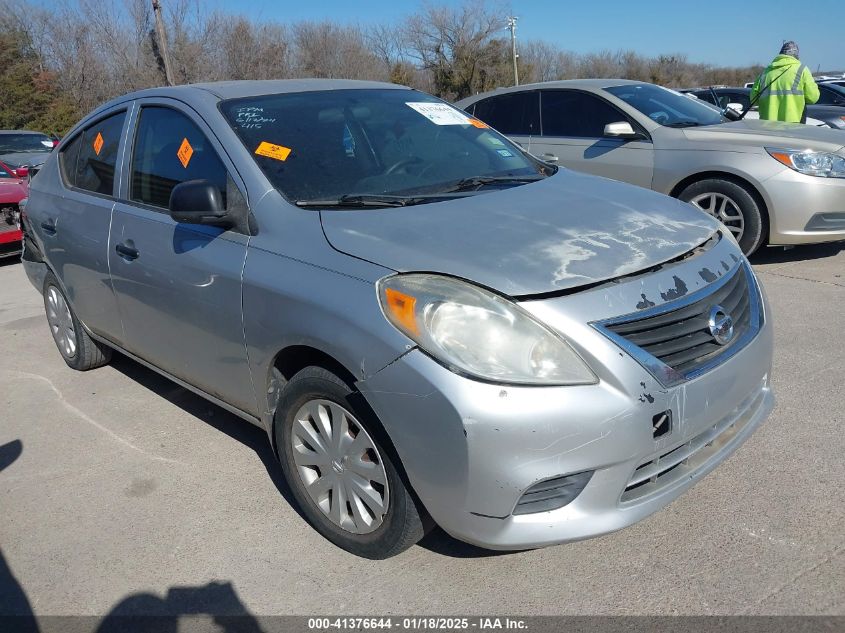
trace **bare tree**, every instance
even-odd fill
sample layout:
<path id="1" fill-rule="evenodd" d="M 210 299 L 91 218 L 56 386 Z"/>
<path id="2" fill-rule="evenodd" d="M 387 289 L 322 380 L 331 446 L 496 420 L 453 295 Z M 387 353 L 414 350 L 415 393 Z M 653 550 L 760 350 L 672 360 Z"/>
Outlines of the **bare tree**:
<path id="1" fill-rule="evenodd" d="M 509 85 L 509 50 L 502 37 L 505 11 L 500 9 L 492 10 L 482 3 L 467 3 L 458 8 L 425 5 L 421 12 L 411 16 L 406 22 L 403 35 L 408 55 L 433 75 L 433 83 L 437 93 L 448 98 L 458 99 L 500 85 Z"/>
<path id="2" fill-rule="evenodd" d="M 576 54 L 569 51 L 563 51 L 548 42 L 536 40 L 528 40 L 522 46 L 520 52 L 520 60 L 524 63 L 520 70 L 520 75 L 525 77 L 526 82 L 539 82 L 575 78 L 578 74 L 578 58 Z"/>
<path id="3" fill-rule="evenodd" d="M 296 23 L 293 27 L 293 39 L 295 47 L 295 71 L 297 75 L 326 78 L 373 79 L 387 79 L 388 68 L 378 56 L 370 50 L 366 35 L 358 26 L 343 26 L 330 22 L 306 22 Z"/>
<path id="4" fill-rule="evenodd" d="M 314 77 L 386 80 L 408 85 L 452 100 L 511 83 L 513 76 L 503 7 L 467 0 L 457 7 L 427 4 L 397 25 L 375 25 L 366 28 L 323 20 L 284 24 L 270 20 L 258 21 L 246 16 L 232 18 L 210 10 L 202 0 L 167 0 L 163 3 L 173 70 L 179 83 L 221 80 Z M 150 0 L 57 0 L 47 5 L 0 0 L 0 31 L 25 40 L 35 85 L 53 86 L 62 98 L 56 100 L 57 121 L 83 114 L 103 102 L 127 91 L 164 84 L 164 76 L 156 61 L 155 40 L 150 36 L 153 23 Z M 673 87 L 744 83 L 760 73 L 761 67 L 723 68 L 690 62 L 683 53 L 648 57 L 631 50 L 609 50 L 577 54 L 543 41 L 520 40 L 520 74 L 527 82 L 585 77 L 616 77 L 649 81 Z"/>

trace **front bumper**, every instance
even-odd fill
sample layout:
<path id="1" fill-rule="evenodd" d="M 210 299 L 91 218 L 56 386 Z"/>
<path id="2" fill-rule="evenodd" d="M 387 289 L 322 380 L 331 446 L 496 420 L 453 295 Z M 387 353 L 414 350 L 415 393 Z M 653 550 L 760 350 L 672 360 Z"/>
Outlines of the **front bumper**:
<path id="1" fill-rule="evenodd" d="M 413 487 L 434 520 L 456 538 L 492 549 L 522 549 L 587 538 L 617 530 L 640 520 L 668 504 L 730 455 L 768 415 L 774 403 L 768 380 L 772 356 L 772 329 L 768 319 L 752 342 L 722 364 L 695 379 L 665 389 L 642 365 L 590 326 L 578 311 L 595 313 L 601 303 L 609 314 L 619 310 L 618 300 L 635 288 L 648 294 L 676 276 L 687 276 L 726 258 L 730 245 L 724 242 L 696 262 L 615 286 L 612 291 L 600 288 L 570 296 L 522 304 L 552 326 L 562 330 L 599 376 L 598 384 L 572 387 L 518 387 L 481 383 L 454 374 L 416 348 L 357 386 L 387 428 Z M 552 511 L 515 515 L 513 511 L 522 494 L 537 482 L 583 471 L 595 471 L 583 491 L 569 504 Z M 652 417 L 667 410 L 672 411 L 673 429 L 669 434 L 654 438 Z M 695 283 L 690 275 L 686 278 L 691 289 Z M 645 483 L 635 484 L 647 474 Z"/>
<path id="2" fill-rule="evenodd" d="M 789 169 L 785 169 L 764 182 L 764 190 L 769 213 L 770 227 L 769 243 L 775 245 L 807 244 L 845 240 L 845 223 L 825 221 L 825 218 L 838 218 L 845 215 L 845 178 L 827 178 L 808 176 Z"/>

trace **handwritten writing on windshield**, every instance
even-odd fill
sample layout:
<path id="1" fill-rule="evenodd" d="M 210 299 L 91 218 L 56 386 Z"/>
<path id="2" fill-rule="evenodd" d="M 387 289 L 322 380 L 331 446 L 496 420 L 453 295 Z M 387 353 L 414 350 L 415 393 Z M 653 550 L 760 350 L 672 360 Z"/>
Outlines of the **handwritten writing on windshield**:
<path id="1" fill-rule="evenodd" d="M 262 107 L 248 106 L 237 108 L 235 121 L 237 125 L 243 129 L 261 129 L 264 124 L 276 122 L 276 118 L 272 118 L 264 116 L 264 110 Z"/>

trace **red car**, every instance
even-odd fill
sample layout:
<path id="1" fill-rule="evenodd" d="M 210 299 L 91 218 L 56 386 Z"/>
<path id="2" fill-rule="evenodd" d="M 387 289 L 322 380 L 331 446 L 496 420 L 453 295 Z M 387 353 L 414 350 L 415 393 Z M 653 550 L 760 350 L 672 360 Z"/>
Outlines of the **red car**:
<path id="1" fill-rule="evenodd" d="M 28 196 L 28 184 L 26 180 L 20 178 L 0 162 L 0 258 L 11 256 L 19 254 L 21 250 L 22 234 L 20 226 L 20 201 Z"/>

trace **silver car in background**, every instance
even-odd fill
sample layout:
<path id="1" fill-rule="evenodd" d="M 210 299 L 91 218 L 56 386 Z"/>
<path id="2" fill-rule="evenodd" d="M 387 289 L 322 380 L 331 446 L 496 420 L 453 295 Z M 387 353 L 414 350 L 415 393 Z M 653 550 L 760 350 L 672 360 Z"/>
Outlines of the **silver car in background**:
<path id="1" fill-rule="evenodd" d="M 303 80 L 278 82 L 237 82 L 161 88 L 129 94 L 98 108 L 72 130 L 33 180 L 25 215 L 25 269 L 44 299 L 50 331 L 66 364 L 80 371 L 104 365 L 115 349 L 266 430 L 303 516 L 326 538 L 360 556 L 384 559 L 416 542 L 434 522 L 459 539 L 494 549 L 524 549 L 599 535 L 630 525 L 665 506 L 729 456 L 767 416 L 774 402 L 769 382 L 772 354 L 772 322 L 762 290 L 731 234 L 714 219 L 683 203 L 641 188 L 559 169 L 534 159 L 482 122 L 429 95 L 387 83 Z"/>
<path id="2" fill-rule="evenodd" d="M 549 82 L 499 90 L 469 98 L 455 104 L 512 138 L 536 157 L 581 171 L 631 183 L 685 200 L 722 221 L 734 235 L 747 256 L 765 244 L 799 244 L 845 240 L 845 131 L 779 122 L 744 120 L 731 122 L 711 107 L 656 85 L 628 80 L 598 79 Z"/>

